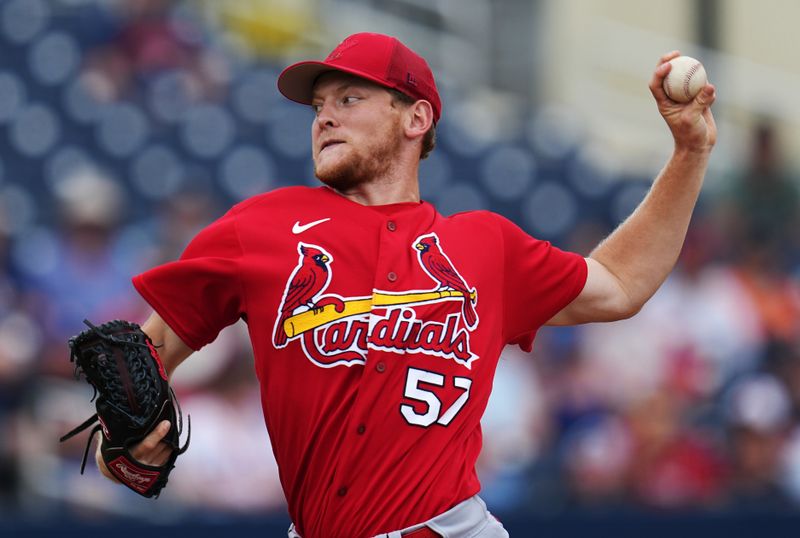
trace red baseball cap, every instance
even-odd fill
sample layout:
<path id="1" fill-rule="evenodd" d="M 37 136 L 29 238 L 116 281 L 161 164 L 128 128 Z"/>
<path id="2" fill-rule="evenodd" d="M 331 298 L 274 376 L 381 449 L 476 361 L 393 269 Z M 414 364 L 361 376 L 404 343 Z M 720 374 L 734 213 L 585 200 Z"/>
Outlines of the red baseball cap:
<path id="1" fill-rule="evenodd" d="M 337 46 L 324 61 L 302 61 L 289 66 L 279 75 L 277 83 L 279 91 L 288 99 L 304 104 L 311 104 L 313 87 L 317 78 L 324 73 L 331 71 L 338 71 L 351 74 L 374 82 L 382 86 L 395 89 L 412 98 L 427 100 L 433 106 L 434 122 L 438 122 L 441 115 L 441 100 L 430 68 L 425 60 L 394 37 L 373 33 L 358 33 L 348 37 Z"/>

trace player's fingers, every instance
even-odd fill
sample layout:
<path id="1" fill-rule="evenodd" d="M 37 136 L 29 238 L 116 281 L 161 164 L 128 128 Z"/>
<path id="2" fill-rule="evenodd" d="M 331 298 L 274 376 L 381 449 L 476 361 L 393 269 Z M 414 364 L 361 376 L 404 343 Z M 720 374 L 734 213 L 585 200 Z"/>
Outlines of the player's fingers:
<path id="1" fill-rule="evenodd" d="M 681 52 L 678 50 L 673 50 L 661 56 L 658 61 L 657 66 L 650 81 L 649 86 L 651 92 L 659 104 L 669 104 L 669 99 L 662 87 L 665 79 L 672 68 L 671 60 L 680 56 Z"/>
<path id="2" fill-rule="evenodd" d="M 716 98 L 716 89 L 713 84 L 707 83 L 705 87 L 701 90 L 695 98 L 696 103 L 703 108 L 707 108 L 711 106 L 714 102 Z"/>
<path id="3" fill-rule="evenodd" d="M 657 64 L 657 66 L 659 66 L 681 55 L 680 51 L 678 50 L 674 50 L 672 51 L 667 53 L 661 56 Z"/>
<path id="4" fill-rule="evenodd" d="M 156 450 L 159 446 L 160 441 L 166 436 L 170 428 L 170 423 L 168 420 L 164 420 L 159 423 L 157 427 L 152 430 L 131 452 L 134 457 L 140 461 L 148 457 L 150 453 Z"/>
<path id="5" fill-rule="evenodd" d="M 173 449 L 167 443 L 159 443 L 158 447 L 148 455 L 148 457 L 140 462 L 147 465 L 160 466 L 166 463 Z"/>
<path id="6" fill-rule="evenodd" d="M 702 88 L 691 102 L 687 103 L 687 106 L 689 117 L 694 117 L 695 114 L 700 115 L 712 105 L 716 98 L 716 92 L 715 88 L 712 84 L 708 83 Z"/>
<path id="7" fill-rule="evenodd" d="M 672 64 L 667 62 L 659 65 L 654 72 L 649 84 L 649 89 L 657 101 L 661 102 L 668 99 L 663 87 L 664 80 L 672 68 Z"/>
<path id="8" fill-rule="evenodd" d="M 102 454 L 100 447 L 101 443 L 97 442 L 95 457 L 96 464 L 102 475 L 103 475 L 113 481 L 118 482 L 117 478 L 110 472 L 103 459 Z"/>

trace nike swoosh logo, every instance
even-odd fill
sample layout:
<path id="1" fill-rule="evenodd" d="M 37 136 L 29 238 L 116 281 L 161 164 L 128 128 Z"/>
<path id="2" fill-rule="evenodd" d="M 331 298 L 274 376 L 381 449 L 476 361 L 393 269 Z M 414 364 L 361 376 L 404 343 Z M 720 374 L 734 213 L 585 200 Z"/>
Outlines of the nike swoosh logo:
<path id="1" fill-rule="evenodd" d="M 298 220 L 293 226 L 292 230 L 293 234 L 300 234 L 317 225 L 325 222 L 331 220 L 330 218 L 326 218 L 315 221 L 303 225 L 302 226 Z"/>

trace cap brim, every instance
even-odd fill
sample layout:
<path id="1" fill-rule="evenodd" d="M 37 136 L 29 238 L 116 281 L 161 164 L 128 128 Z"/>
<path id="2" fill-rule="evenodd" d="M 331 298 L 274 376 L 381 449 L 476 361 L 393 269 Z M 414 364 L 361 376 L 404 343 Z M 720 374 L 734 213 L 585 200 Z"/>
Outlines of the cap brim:
<path id="1" fill-rule="evenodd" d="M 359 70 L 337 66 L 318 61 L 303 61 L 287 67 L 279 76 L 277 82 L 278 89 L 284 96 L 293 101 L 304 104 L 311 104 L 313 96 L 313 87 L 318 77 L 327 72 L 336 71 L 345 73 L 369 80 L 381 86 L 390 87 L 384 80 Z"/>

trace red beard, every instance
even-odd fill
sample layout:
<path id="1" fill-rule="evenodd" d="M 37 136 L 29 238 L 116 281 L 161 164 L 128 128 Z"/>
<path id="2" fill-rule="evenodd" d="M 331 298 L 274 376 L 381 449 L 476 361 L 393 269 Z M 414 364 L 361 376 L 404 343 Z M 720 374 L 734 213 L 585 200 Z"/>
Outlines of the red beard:
<path id="1" fill-rule="evenodd" d="M 320 165 L 318 157 L 314 159 L 314 172 L 317 178 L 329 187 L 341 192 L 347 192 L 358 186 L 369 183 L 378 178 L 384 177 L 394 164 L 398 152 L 400 141 L 399 127 L 387 130 L 383 135 L 376 133 L 368 144 L 360 146 L 351 145 L 348 141 L 342 149 L 345 155 L 338 157 L 334 163 Z"/>

